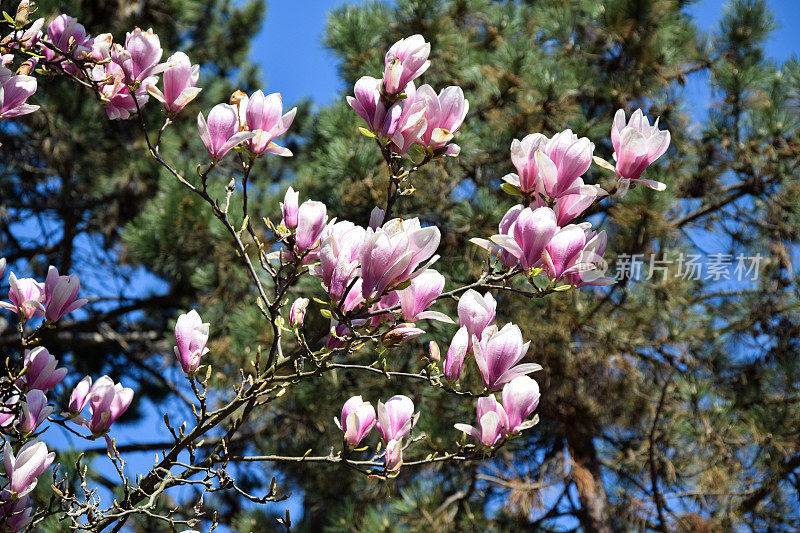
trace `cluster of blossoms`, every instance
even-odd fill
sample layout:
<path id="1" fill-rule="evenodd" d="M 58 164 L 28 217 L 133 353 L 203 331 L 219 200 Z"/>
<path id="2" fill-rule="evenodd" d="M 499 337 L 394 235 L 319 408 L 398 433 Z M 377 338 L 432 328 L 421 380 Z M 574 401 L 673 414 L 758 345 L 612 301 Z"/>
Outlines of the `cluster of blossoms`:
<path id="1" fill-rule="evenodd" d="M 375 426 L 380 432 L 385 449 L 384 458 L 386 471 L 398 471 L 402 464 L 402 454 L 403 450 L 402 439 L 408 435 L 416 424 L 419 414 L 414 412 L 414 402 L 405 395 L 395 395 L 385 403 L 378 401 L 377 416 L 375 408 L 368 402 L 363 401 L 361 396 L 352 396 L 342 407 L 341 418 L 333 420 L 343 432 L 346 445 L 352 448 L 356 448 Z"/>
<path id="2" fill-rule="evenodd" d="M 392 205 L 401 192 L 398 186 L 423 164 L 443 156 L 457 156 L 461 148 L 452 142 L 469 109 L 461 87 L 448 87 L 439 92 L 414 82 L 429 69 L 430 45 L 419 34 L 397 41 L 386 53 L 383 78 L 360 78 L 347 102 L 367 123 L 362 133 L 377 140 L 391 173 L 386 210 L 375 207 L 366 228 L 345 220 L 330 219 L 325 203 L 309 200 L 300 203 L 299 194 L 290 187 L 280 205 L 282 220 L 277 226 L 266 223 L 283 246 L 265 257 L 276 285 L 277 301 L 261 311 L 279 328 L 286 288 L 307 272 L 318 280 L 327 297 L 322 315 L 330 319 L 329 333 L 318 359 L 305 342 L 302 330 L 310 299 L 298 297 L 291 306 L 288 323 L 314 364 L 321 365 L 331 356 L 347 354 L 372 340 L 387 349 L 426 333 L 418 324 L 425 319 L 453 323 L 449 315 L 430 309 L 440 298 L 458 296 L 458 326 L 441 367 L 438 345 L 430 343 L 430 364 L 422 378 L 434 386 L 463 394 L 466 357 L 472 356 L 484 387 L 477 402 L 477 427 L 457 423 L 455 427 L 478 440 L 481 455 L 535 424 L 540 387 L 527 375 L 541 369 L 539 364 L 522 362 L 530 346 L 516 324 L 496 325 L 497 303 L 492 295 L 463 287 L 444 294 L 445 276 L 432 268 L 441 237 L 440 230 L 417 219 L 392 218 Z M 537 288 L 536 296 L 567 289 L 611 283 L 602 272 L 607 233 L 594 231 L 590 222 L 572 223 L 608 192 L 583 180 L 593 160 L 617 176 L 613 191 L 622 196 L 636 182 L 660 191 L 665 185 L 641 177 L 644 169 L 665 152 L 671 138 L 637 110 L 628 122 L 622 109 L 615 116 L 611 131 L 615 165 L 594 156 L 594 143 L 566 129 L 550 138 L 536 132 L 512 143 L 510 159 L 518 172 L 504 177 L 503 190 L 524 199 L 505 213 L 494 236 L 471 239 L 497 259 L 489 273 L 504 282 L 519 274 Z M 96 90 L 110 119 L 124 119 L 138 113 L 151 95 L 162 104 L 168 123 L 198 95 L 199 67 L 180 51 L 161 62 L 163 51 L 156 33 L 135 28 L 121 45 L 109 33 L 91 37 L 76 19 L 62 14 L 45 27 L 43 18 L 26 27 L 31 4 L 24 0 L 17 11 L 16 30 L 0 43 L 0 120 L 37 110 L 25 101 L 36 91 L 36 79 L 28 75 L 36 67 L 70 76 Z M 133 391 L 105 376 L 93 381 L 88 375 L 75 385 L 62 419 L 55 419 L 46 394 L 64 379 L 68 371 L 43 346 L 24 351 L 19 372 L 0 396 L 0 431 L 5 441 L 3 461 L 8 482 L 0 491 L 0 530 L 19 531 L 32 521 L 28 494 L 56 457 L 38 438 L 48 419 L 88 430 L 87 440 L 107 436 L 111 425 L 131 406 Z M 230 99 L 197 116 L 198 133 L 211 159 L 201 190 L 221 220 L 230 226 L 227 216 L 204 191 L 207 174 L 233 149 L 240 153 L 246 168 L 265 153 L 290 157 L 293 152 L 273 142 L 293 124 L 296 108 L 284 113 L 280 94 L 235 92 Z M 336 423 L 344 434 L 343 459 L 360 445 L 375 426 L 381 434 L 385 474 L 394 476 L 403 463 L 403 452 L 419 416 L 410 397 L 398 395 L 374 407 L 357 395 L 347 400 Z M 51 325 L 87 302 L 78 298 L 80 284 L 76 275 L 62 276 L 51 266 L 44 283 L 9 274 L 9 300 L 0 307 L 15 313 L 21 326 L 36 319 Z M 176 320 L 174 355 L 192 385 L 208 347 L 210 325 L 193 309 Z M 29 58 L 14 73 L 6 67 L 25 52 Z M 411 170 L 402 169 L 404 158 L 418 161 Z M 158 155 L 157 145 L 150 153 L 171 170 Z M 0 279 L 4 275 L 5 261 L 0 259 Z M 281 348 L 278 332 L 272 348 Z M 250 265 L 243 245 L 240 254 Z"/>
<path id="3" fill-rule="evenodd" d="M 30 523 L 32 511 L 27 494 L 37 485 L 37 480 L 54 461 L 55 456 L 38 437 L 46 429 L 45 424 L 55 409 L 48 401 L 47 394 L 65 378 L 68 369 L 59 366 L 59 362 L 44 346 L 25 350 L 20 373 L 0 397 L 0 431 L 5 441 L 3 460 L 8 484 L 0 490 L 0 516 L 4 517 L 4 531 L 20 531 Z M 0 301 L 0 307 L 16 314 L 21 324 L 41 317 L 46 322 L 53 323 L 85 304 L 87 300 L 78 298 L 80 283 L 76 275 L 62 276 L 51 265 L 44 284 L 32 278 L 17 278 L 12 271 L 8 276 L 10 302 Z M 133 390 L 114 383 L 107 375 L 92 383 L 91 378 L 87 376 L 78 383 L 71 395 L 68 413 L 63 413 L 63 421 L 70 421 L 89 430 L 89 439 L 105 436 L 114 422 L 127 410 L 133 398 Z M 79 414 L 88 403 L 91 417 L 87 420 Z M 4 276 L 6 264 L 5 259 L 0 259 L 0 279 Z"/>
<path id="4" fill-rule="evenodd" d="M 366 76 L 359 79 L 354 86 L 354 97 L 347 96 L 348 104 L 367 122 L 369 133 L 391 143 L 392 151 L 404 156 L 414 144 L 421 146 L 428 158 L 445 155 L 456 156 L 460 151 L 460 146 L 450 142 L 465 119 L 469 106 L 460 87 L 451 85 L 438 93 L 429 85 L 415 86 L 414 80 L 422 76 L 429 67 L 430 44 L 420 35 L 414 35 L 397 41 L 386 53 L 384 75 L 382 79 Z"/>

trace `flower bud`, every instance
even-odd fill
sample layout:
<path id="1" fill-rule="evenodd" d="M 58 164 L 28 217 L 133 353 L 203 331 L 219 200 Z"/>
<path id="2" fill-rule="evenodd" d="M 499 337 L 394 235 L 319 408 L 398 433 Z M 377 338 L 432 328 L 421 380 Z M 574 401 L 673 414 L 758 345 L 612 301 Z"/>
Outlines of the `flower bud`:
<path id="1" fill-rule="evenodd" d="M 190 312 L 182 315 L 178 318 L 175 328 L 176 345 L 174 348 L 174 352 L 179 361 L 184 372 L 191 375 L 195 372 L 199 366 L 201 357 L 210 351 L 206 347 L 209 336 L 209 323 L 204 323 L 196 310 L 191 310 Z"/>
<path id="2" fill-rule="evenodd" d="M 283 202 L 280 203 L 281 210 L 283 217 L 282 224 L 290 230 L 296 229 L 298 225 L 299 197 L 299 193 L 295 191 L 292 187 L 289 187 L 286 192 Z"/>
<path id="3" fill-rule="evenodd" d="M 299 252 L 303 253 L 317 246 L 320 237 L 325 227 L 327 219 L 326 206 L 322 202 L 307 200 L 298 208 L 298 222 L 295 242 Z"/>
<path id="4" fill-rule="evenodd" d="M 343 406 L 340 420 L 336 420 L 337 425 L 343 430 L 345 440 L 349 446 L 356 447 L 371 430 L 375 426 L 376 420 L 376 415 L 375 410 L 371 404 L 363 401 L 361 396 L 353 396 Z"/>
<path id="5" fill-rule="evenodd" d="M 291 305 L 289 321 L 292 328 L 297 328 L 302 327 L 306 313 L 310 300 L 306 298 L 299 298 Z"/>
<path id="6" fill-rule="evenodd" d="M 16 13 L 15 20 L 15 24 L 19 27 L 24 26 L 27 22 L 30 9 L 30 2 L 27 0 L 22 0 L 19 4 Z"/>
<path id="7" fill-rule="evenodd" d="M 401 467 L 403 459 L 402 458 L 402 444 L 400 440 L 391 440 L 386 444 L 385 463 L 386 471 L 397 471 Z"/>
<path id="8" fill-rule="evenodd" d="M 428 358 L 431 362 L 436 363 L 440 361 L 440 349 L 436 341 L 430 341 L 429 346 L 429 354 Z"/>
<path id="9" fill-rule="evenodd" d="M 419 328 L 414 327 L 414 325 L 409 323 L 402 323 L 393 328 L 382 336 L 381 341 L 384 347 L 391 347 L 418 336 L 422 335 L 426 332 Z"/>
<path id="10" fill-rule="evenodd" d="M 406 396 L 400 395 L 396 395 L 388 400 L 385 404 L 379 401 L 377 410 L 378 416 L 377 426 L 383 437 L 384 442 L 388 443 L 393 440 L 399 440 L 410 433 L 419 415 L 414 413 L 414 404 L 412 400 Z"/>

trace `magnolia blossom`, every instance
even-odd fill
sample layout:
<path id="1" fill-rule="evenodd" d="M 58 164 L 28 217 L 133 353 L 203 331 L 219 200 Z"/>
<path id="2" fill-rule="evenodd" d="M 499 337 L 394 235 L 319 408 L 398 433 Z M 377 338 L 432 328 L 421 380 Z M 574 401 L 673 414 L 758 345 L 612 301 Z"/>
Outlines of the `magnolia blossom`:
<path id="1" fill-rule="evenodd" d="M 306 252 L 316 247 L 324 229 L 327 221 L 327 209 L 324 203 L 316 201 L 308 200 L 299 206 L 298 211 L 298 224 L 295 237 L 295 245 L 300 253 Z"/>
<path id="2" fill-rule="evenodd" d="M 591 163 L 594 144 L 584 137 L 580 138 L 568 129 L 555 135 L 550 139 L 539 133 L 530 134 L 521 140 L 513 140 L 511 148 L 511 159 L 519 174 L 510 174 L 502 178 L 507 182 L 519 187 L 522 192 L 529 195 L 534 192 L 554 198 L 562 195 L 573 189 L 576 180 L 587 171 Z"/>
<path id="3" fill-rule="evenodd" d="M 498 403 L 493 394 L 489 396 L 480 398 L 477 402 L 477 416 L 479 428 L 474 427 L 466 424 L 455 424 L 455 428 L 460 430 L 476 438 L 486 447 L 492 447 L 502 440 L 507 435 L 509 426 L 509 418 L 503 406 Z"/>
<path id="4" fill-rule="evenodd" d="M 624 195 L 631 182 L 641 183 L 655 190 L 665 190 L 666 184 L 657 181 L 642 179 L 641 175 L 646 168 L 667 151 L 670 143 L 670 134 L 668 130 L 659 130 L 658 120 L 651 126 L 647 117 L 638 108 L 626 123 L 625 111 L 621 109 L 616 112 L 611 130 L 611 137 L 614 153 L 615 166 L 600 158 L 594 157 L 595 161 L 600 165 L 615 172 L 619 178 L 618 188 L 620 195 Z"/>
<path id="5" fill-rule="evenodd" d="M 290 308 L 289 322 L 293 328 L 298 328 L 303 325 L 307 309 L 310 302 L 309 298 L 297 298 Z"/>
<path id="6" fill-rule="evenodd" d="M 163 92 L 154 85 L 150 85 L 146 88 L 152 96 L 162 103 L 168 115 L 173 116 L 180 112 L 186 105 L 196 98 L 202 89 L 196 86 L 199 80 L 199 64 L 192 65 L 188 56 L 182 52 L 177 52 L 169 57 L 163 68 Z"/>
<path id="7" fill-rule="evenodd" d="M 468 102 L 464 97 L 462 89 L 457 86 L 451 86 L 444 89 L 438 94 L 428 85 L 423 85 L 417 91 L 417 95 L 425 104 L 425 111 L 424 116 L 426 123 L 426 130 L 421 136 L 420 142 L 427 149 L 435 155 L 457 156 L 461 148 L 455 144 L 449 144 L 465 118 L 469 107 Z"/>
<path id="8" fill-rule="evenodd" d="M 572 186 L 573 191 L 558 197 L 553 208 L 556 215 L 558 225 L 563 227 L 571 221 L 580 215 L 596 201 L 598 197 L 607 194 L 603 189 L 596 185 L 586 185 L 581 177 L 575 180 Z"/>
<path id="9" fill-rule="evenodd" d="M 159 73 L 164 67 L 159 62 L 163 53 L 159 38 L 151 29 L 144 31 L 137 27 L 134 31 L 127 33 L 124 47 L 118 44 L 114 45 L 111 51 L 111 61 L 120 66 L 124 74 L 126 84 L 131 85 L 143 81 L 151 75 Z"/>
<path id="10" fill-rule="evenodd" d="M 453 338 L 448 349 L 444 366 L 444 374 L 446 379 L 450 381 L 455 381 L 460 379 L 463 362 L 469 347 L 469 335 L 467 326 L 462 325 Z"/>
<path id="11" fill-rule="evenodd" d="M 538 384 L 533 379 L 528 376 L 520 376 L 515 378 L 504 386 L 502 392 L 502 402 L 504 409 L 508 416 L 508 431 L 513 433 L 525 429 L 532 424 L 524 421 L 535 409 L 538 405 L 540 396 Z"/>
<path id="12" fill-rule="evenodd" d="M 248 98 L 244 96 L 238 105 L 241 125 L 242 113 L 244 109 L 244 124 L 247 130 L 254 133 L 254 137 L 245 142 L 244 146 L 254 154 L 259 155 L 266 153 L 270 153 L 286 157 L 293 155 L 291 151 L 274 143 L 273 139 L 285 133 L 291 125 L 296 114 L 296 106 L 283 115 L 282 97 L 280 93 L 273 93 L 266 96 L 259 89 Z"/>
<path id="13" fill-rule="evenodd" d="M 391 138 L 397 128 L 403 108 L 400 104 L 395 104 L 388 107 L 380 95 L 381 80 L 369 76 L 365 76 L 356 81 L 354 88 L 354 97 L 348 96 L 346 99 L 349 105 L 367 122 L 369 130 L 378 135 Z"/>
<path id="14" fill-rule="evenodd" d="M 51 464 L 55 457 L 55 452 L 49 452 L 45 444 L 37 439 L 24 444 L 16 455 L 13 452 L 10 442 L 6 442 L 4 450 L 3 462 L 9 481 L 7 489 L 19 496 L 29 493 L 36 485 L 37 479 Z"/>
<path id="15" fill-rule="evenodd" d="M 80 282 L 78 277 L 75 273 L 68 276 L 60 276 L 57 269 L 50 265 L 45 283 L 45 316 L 49 321 L 54 322 L 66 315 L 86 304 L 89 300 L 77 298 L 80 287 Z"/>
<path id="16" fill-rule="evenodd" d="M 497 390 L 517 376 L 523 375 L 542 369 L 540 365 L 532 363 L 518 364 L 527 352 L 530 342 L 523 343 L 522 335 L 518 326 L 508 323 L 499 331 L 495 325 L 487 328 L 479 342 L 473 336 L 473 352 L 485 387 L 490 390 Z"/>
<path id="17" fill-rule="evenodd" d="M 457 309 L 460 326 L 466 327 L 468 348 L 471 348 L 471 339 L 476 336 L 480 341 L 483 331 L 494 322 L 496 314 L 496 302 L 490 292 L 487 291 L 483 296 L 473 289 L 469 289 L 460 297 Z"/>
<path id="18" fill-rule="evenodd" d="M 449 323 L 453 321 L 445 314 L 434 311 L 426 311 L 441 294 L 445 284 L 445 277 L 435 270 L 427 269 L 410 281 L 410 286 L 398 292 L 400 301 L 403 319 L 408 322 L 413 322 L 424 319 L 433 319 Z"/>
<path id="19" fill-rule="evenodd" d="M 19 408 L 20 399 L 19 395 L 16 394 L 0 398 L 0 428 L 6 428 L 15 425 Z"/>
<path id="20" fill-rule="evenodd" d="M 37 88 L 37 80 L 33 77 L 25 75 L 13 75 L 10 70 L 4 67 L 0 67 L 0 120 L 29 114 L 39 109 L 38 105 L 27 104 L 26 100 L 36 92 Z"/>
<path id="21" fill-rule="evenodd" d="M 74 416 L 79 415 L 88 403 L 92 389 L 92 380 L 90 376 L 86 376 L 75 386 L 70 397 L 68 409 L 70 416 L 74 417 Z"/>
<path id="22" fill-rule="evenodd" d="M 176 345 L 174 348 L 174 352 L 184 372 L 190 375 L 194 374 L 198 369 L 202 356 L 206 354 L 210 350 L 206 347 L 209 337 L 209 323 L 204 323 L 197 311 L 193 309 L 188 313 L 180 315 L 176 322 L 175 331 Z"/>
<path id="23" fill-rule="evenodd" d="M 91 43 L 91 39 L 88 35 L 83 25 L 79 24 L 76 18 L 63 14 L 56 17 L 48 26 L 47 31 L 46 42 L 52 45 L 62 52 L 69 53 L 76 57 L 80 57 L 90 50 Z M 42 50 L 46 59 L 51 62 L 56 56 L 56 53 L 49 46 L 43 46 Z"/>
<path id="24" fill-rule="evenodd" d="M 360 250 L 360 259 L 362 279 L 362 294 L 365 299 L 373 299 L 381 296 L 386 289 L 394 285 L 412 279 L 439 257 L 433 255 L 440 243 L 440 231 L 434 226 L 422 228 L 418 218 L 408 220 L 394 219 L 387 222 L 379 229 L 366 229 L 366 236 Z M 414 270 L 424 261 L 431 259 L 428 263 L 415 273 Z"/>
<path id="25" fill-rule="evenodd" d="M 388 51 L 385 57 L 385 66 L 383 82 L 387 95 L 397 95 L 408 83 L 421 76 L 430 66 L 429 56 L 431 47 L 420 34 L 416 34 L 397 41 Z"/>
<path id="26" fill-rule="evenodd" d="M 24 356 L 24 363 L 26 371 L 22 378 L 25 384 L 28 389 L 36 389 L 47 392 L 57 385 L 67 374 L 67 368 L 57 368 L 59 362 L 45 347 L 37 347 L 31 350 L 26 350 Z"/>
<path id="27" fill-rule="evenodd" d="M 406 396 L 400 395 L 396 395 L 388 400 L 385 404 L 379 401 L 377 411 L 378 417 L 377 428 L 381 433 L 385 443 L 395 440 L 399 440 L 403 437 L 409 434 L 411 430 L 416 423 L 419 414 L 414 415 L 414 405 L 412 400 Z"/>
<path id="28" fill-rule="evenodd" d="M 328 225 L 325 229 L 322 236 L 318 255 L 320 263 L 311 269 L 311 274 L 320 278 L 330 297 L 337 302 L 344 296 L 358 268 L 361 245 L 364 240 L 367 230 L 348 221 L 340 221 Z M 351 287 L 348 295 L 361 292 Z"/>
<path id="29" fill-rule="evenodd" d="M 299 192 L 294 191 L 293 187 L 289 187 L 285 193 L 284 202 L 279 203 L 283 217 L 281 224 L 290 230 L 296 229 L 298 224 L 299 196 Z"/>
<path id="30" fill-rule="evenodd" d="M 125 73 L 120 65 L 111 61 L 112 37 L 109 33 L 96 36 L 91 47 L 91 58 L 99 63 L 92 68 L 91 78 L 100 85 L 100 92 L 103 99 L 104 108 L 110 120 L 127 119 L 137 111 L 137 105 L 141 108 L 149 99 L 148 89 L 157 83 L 157 76 L 146 77 L 132 93 L 125 81 Z"/>
<path id="31" fill-rule="evenodd" d="M 19 427 L 23 434 L 30 434 L 36 431 L 39 426 L 44 422 L 53 411 L 52 407 L 48 406 L 46 395 L 41 390 L 35 389 L 27 393 L 24 403 L 22 401 Z"/>
<path id="32" fill-rule="evenodd" d="M 248 131 L 239 131 L 236 108 L 232 105 L 221 103 L 212 108 L 207 121 L 201 112 L 197 118 L 199 134 L 210 156 L 215 160 L 220 160 L 233 148 L 239 144 L 252 138 L 256 134 Z"/>
<path id="33" fill-rule="evenodd" d="M 133 389 L 125 388 L 119 383 L 115 384 L 109 376 L 103 376 L 94 383 L 88 395 L 88 400 L 91 417 L 88 421 L 76 418 L 76 422 L 86 426 L 94 435 L 101 435 L 107 432 L 112 424 L 126 411 L 133 399 Z"/>
<path id="34" fill-rule="evenodd" d="M 392 144 L 392 150 L 400 154 L 405 154 L 412 145 L 419 142 L 427 127 L 427 122 L 425 118 L 425 102 L 417 92 L 413 82 L 409 82 L 404 91 L 405 98 L 393 105 L 400 106 L 401 110 L 393 131 L 391 136 Z"/>
<path id="35" fill-rule="evenodd" d="M 596 269 L 597 265 L 601 263 L 606 244 L 606 235 L 604 231 L 594 234 L 589 223 L 579 225 L 570 224 L 557 232 L 547 245 L 543 256 L 549 277 L 554 281 L 560 280 L 566 276 L 574 285 L 595 284 L 606 284 L 612 281 L 602 278 L 602 272 Z"/>
<path id="36" fill-rule="evenodd" d="M 343 430 L 345 440 L 349 446 L 356 447 L 371 430 L 375 426 L 376 420 L 376 415 L 374 407 L 368 402 L 363 401 L 361 396 L 352 396 L 343 406 L 340 420 L 334 419 L 338 427 Z"/>
<path id="37" fill-rule="evenodd" d="M 518 260 L 521 267 L 527 271 L 537 266 L 542 261 L 542 253 L 550 240 L 558 230 L 556 218 L 554 211 L 548 207 L 540 207 L 535 209 L 527 208 L 520 210 L 510 229 L 510 234 L 496 235 L 491 238 L 493 242 L 503 247 L 503 249 Z"/>
<path id="38" fill-rule="evenodd" d="M 4 308 L 12 311 L 18 315 L 22 321 L 26 321 L 32 318 L 44 316 L 45 312 L 44 304 L 45 298 L 45 291 L 44 284 L 37 281 L 31 278 L 24 278 L 18 279 L 12 271 L 9 276 L 9 295 L 10 303 L 6 302 L 0 301 L 0 308 Z"/>

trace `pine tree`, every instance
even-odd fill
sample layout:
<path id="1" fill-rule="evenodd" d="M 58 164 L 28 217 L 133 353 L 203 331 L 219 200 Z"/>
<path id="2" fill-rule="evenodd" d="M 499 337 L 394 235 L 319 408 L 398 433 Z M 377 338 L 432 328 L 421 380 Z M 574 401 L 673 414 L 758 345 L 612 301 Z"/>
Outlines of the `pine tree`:
<path id="1" fill-rule="evenodd" d="M 470 102 L 470 112 L 458 138 L 461 155 L 414 178 L 415 195 L 403 199 L 400 216 L 419 216 L 443 232 L 438 268 L 457 281 L 474 280 L 482 265 L 483 253 L 456 245 L 470 237 L 491 235 L 512 201 L 499 189 L 500 177 L 513 170 L 507 152 L 512 140 L 536 131 L 551 135 L 567 127 L 598 142 L 595 152 L 606 158 L 612 151 L 607 135 L 615 110 L 641 108 L 671 130 L 674 142 L 664 161 L 647 176 L 669 184 L 665 193 L 635 188 L 622 202 L 608 202 L 590 216 L 610 233 L 612 264 L 644 254 L 643 279 L 622 280 L 610 290 L 575 290 L 566 298 L 539 300 L 503 296 L 499 308 L 533 340 L 529 358 L 545 366 L 536 376 L 542 387 L 541 423 L 517 446 L 484 465 L 470 469 L 441 467 L 405 474 L 386 488 L 335 469 L 284 468 L 304 492 L 304 524 L 309 531 L 324 523 L 333 530 L 529 530 L 581 528 L 591 532 L 643 527 L 661 530 L 797 527 L 797 467 L 797 296 L 791 263 L 796 233 L 797 133 L 797 60 L 778 65 L 765 59 L 762 46 L 775 24 L 764 1 L 733 1 L 712 38 L 708 40 L 676 1 L 553 1 L 498 3 L 479 0 L 407 0 L 394 7 L 377 3 L 339 8 L 330 15 L 324 41 L 338 56 L 346 85 L 381 70 L 385 49 L 400 37 L 420 32 L 432 45 L 431 68 L 420 81 L 438 87 L 460 84 Z M 297 178 L 305 193 L 326 201 L 331 212 L 364 224 L 373 206 L 383 204 L 387 178 L 378 152 L 368 139 L 354 140 L 360 118 L 341 100 L 316 115 Z M 299 453 L 323 440 L 337 438 L 328 421 L 350 393 L 393 394 L 392 381 L 362 377 L 356 382 L 328 379 L 285 402 L 292 417 L 261 445 Z M 757 283 L 686 279 L 684 259 L 709 247 L 710 235 L 722 240 L 732 271 L 736 254 L 765 256 Z M 457 437 L 448 424 L 474 417 L 458 402 L 423 397 L 421 427 L 434 443 L 449 444 Z M 710 74 L 716 104 L 697 130 L 682 85 L 697 72 Z M 422 342 L 389 362 L 393 369 L 419 371 L 424 365 Z M 428 334 L 447 347 L 453 327 L 432 325 Z M 594 166 L 590 181 L 610 187 L 612 178 Z M 287 440 L 280 429 L 302 428 Z"/>

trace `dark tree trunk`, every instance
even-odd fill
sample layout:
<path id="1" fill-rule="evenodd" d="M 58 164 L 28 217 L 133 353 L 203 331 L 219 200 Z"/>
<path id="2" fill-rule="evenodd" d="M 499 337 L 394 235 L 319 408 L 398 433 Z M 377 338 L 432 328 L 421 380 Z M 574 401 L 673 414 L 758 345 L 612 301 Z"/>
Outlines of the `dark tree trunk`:
<path id="1" fill-rule="evenodd" d="M 607 506 L 607 496 L 601 474 L 600 464 L 594 444 L 590 438 L 583 436 L 568 439 L 568 448 L 572 461 L 573 478 L 580 500 L 582 512 L 579 517 L 583 530 L 588 533 L 612 533 Z"/>

